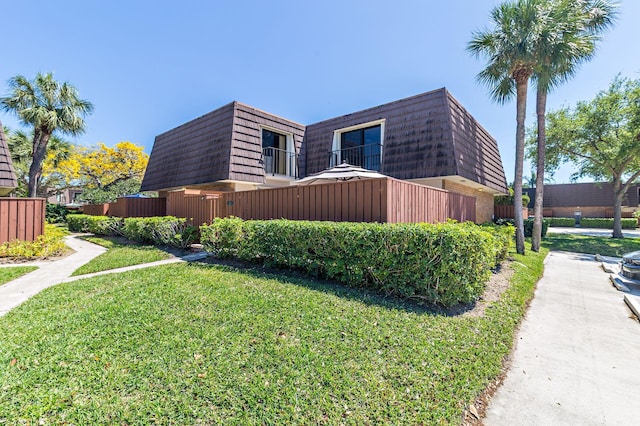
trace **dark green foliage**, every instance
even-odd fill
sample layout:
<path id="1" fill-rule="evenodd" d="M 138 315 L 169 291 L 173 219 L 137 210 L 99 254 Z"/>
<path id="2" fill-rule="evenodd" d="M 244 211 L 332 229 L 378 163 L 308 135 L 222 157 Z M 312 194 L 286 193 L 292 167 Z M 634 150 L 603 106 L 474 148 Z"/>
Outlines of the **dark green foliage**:
<path id="1" fill-rule="evenodd" d="M 524 233 L 525 237 L 532 237 L 534 219 L 530 218 L 523 221 L 524 225 Z M 551 222 L 547 219 L 543 219 L 541 237 L 546 237 L 547 232 Z M 496 222 L 497 225 L 507 225 L 514 226 L 514 219 L 497 219 Z"/>
<path id="2" fill-rule="evenodd" d="M 121 230 L 123 222 L 123 218 L 103 216 L 96 216 L 81 214 L 75 215 L 67 215 L 67 222 L 69 230 L 73 232 L 89 232 L 98 235 L 111 236 L 118 235 L 122 235 Z"/>
<path id="3" fill-rule="evenodd" d="M 395 224 L 315 222 L 282 220 L 260 221 L 243 221 L 236 218 L 218 219 L 210 225 L 201 227 L 201 238 L 205 248 L 220 257 L 235 257 L 244 261 L 261 262 L 269 266 L 299 269 L 314 276 L 335 280 L 353 286 L 370 287 L 388 294 L 419 299 L 448 306 L 475 301 L 481 294 L 498 257 L 506 251 L 504 245 L 511 241 L 502 232 L 498 238 L 494 230 L 469 223 L 423 224 Z"/>
<path id="4" fill-rule="evenodd" d="M 85 188 L 81 195 L 77 198 L 90 204 L 98 204 L 114 202 L 120 197 L 138 193 L 141 185 L 141 180 L 138 176 L 124 180 L 119 180 L 111 184 L 101 188 Z"/>
<path id="5" fill-rule="evenodd" d="M 64 205 L 48 203 L 46 204 L 45 217 L 47 222 L 52 224 L 65 222 L 67 215 L 69 211 Z"/>
<path id="6" fill-rule="evenodd" d="M 582 218 L 581 221 L 580 226 L 586 228 L 613 229 L 614 218 Z M 637 219 L 633 218 L 621 218 L 622 229 L 635 229 L 637 226 Z"/>
<path id="7" fill-rule="evenodd" d="M 121 235 L 133 241 L 158 245 L 167 245 L 180 248 L 186 248 L 198 240 L 198 229 L 186 223 L 186 219 L 169 216 L 161 217 L 135 218 L 128 218 L 124 219 L 115 217 L 83 215 L 69 215 L 67 219 L 69 230 L 75 232 L 89 232 L 99 235 L 110 236 Z"/>
<path id="8" fill-rule="evenodd" d="M 614 218 L 582 218 L 580 221 L 580 227 L 585 228 L 613 229 Z M 545 219 L 550 221 L 550 226 L 565 227 L 575 227 L 576 223 L 574 218 L 565 218 L 556 217 Z M 637 219 L 633 218 L 621 218 L 622 229 L 635 229 L 638 224 Z"/>
<path id="9" fill-rule="evenodd" d="M 509 195 L 506 195 L 494 197 L 494 205 L 514 205 L 514 191 L 511 186 L 509 189 Z M 522 203 L 525 208 L 530 202 L 530 198 L 528 193 L 522 193 Z"/>
<path id="10" fill-rule="evenodd" d="M 503 222 L 499 224 L 489 223 L 483 224 L 483 227 L 488 227 L 492 229 L 492 232 L 497 241 L 497 244 L 501 249 L 497 251 L 496 260 L 497 264 L 506 259 L 508 252 L 511 247 L 514 240 L 515 228 L 512 223 Z"/>
<path id="11" fill-rule="evenodd" d="M 186 218 L 178 218 L 169 216 L 163 217 L 135 218 L 125 218 L 122 230 L 124 236 L 131 240 L 146 243 L 152 243 L 158 245 L 167 245 L 180 248 L 186 248 L 198 240 L 198 230 L 195 226 L 188 225 Z"/>
<path id="12" fill-rule="evenodd" d="M 575 225 L 575 219 L 573 218 L 552 217 L 545 219 L 550 222 L 550 226 L 555 227 L 574 227 Z"/>

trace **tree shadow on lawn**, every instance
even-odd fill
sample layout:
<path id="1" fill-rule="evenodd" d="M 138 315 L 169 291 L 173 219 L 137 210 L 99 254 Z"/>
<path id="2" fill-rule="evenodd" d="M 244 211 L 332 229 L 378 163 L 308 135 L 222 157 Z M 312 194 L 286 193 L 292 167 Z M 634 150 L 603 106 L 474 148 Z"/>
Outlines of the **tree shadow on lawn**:
<path id="1" fill-rule="evenodd" d="M 629 252 L 640 250 L 640 238 L 632 238 L 628 237 L 621 239 L 615 239 L 610 237 L 596 236 L 589 236 L 570 234 L 548 234 L 542 241 L 542 245 L 553 251 L 561 251 L 578 253 L 599 254 L 604 256 L 619 257 Z"/>
<path id="2" fill-rule="evenodd" d="M 275 280 L 284 284 L 291 284 L 312 290 L 330 294 L 342 298 L 363 303 L 367 305 L 399 310 L 422 315 L 456 317 L 474 309 L 477 302 L 466 304 L 461 304 L 451 307 L 433 304 L 428 304 L 412 298 L 403 298 L 391 295 L 386 295 L 364 287 L 353 287 L 334 281 L 316 278 L 298 270 L 270 268 L 259 264 L 227 259 L 221 259 L 210 256 L 202 260 L 187 263 L 188 266 L 195 265 L 202 267 L 212 267 L 221 269 L 225 271 L 241 273 L 256 278 Z"/>
<path id="3" fill-rule="evenodd" d="M 180 257 L 193 253 L 188 249 L 183 249 L 170 246 L 153 245 L 152 243 L 143 243 L 130 240 L 122 236 L 113 236 L 91 235 L 85 235 L 77 237 L 94 244 L 100 245 L 108 249 L 122 247 L 133 247 L 145 250 L 158 250 L 163 251 L 171 256 Z M 106 240 L 107 244 L 95 241 L 96 239 L 101 240 Z"/>

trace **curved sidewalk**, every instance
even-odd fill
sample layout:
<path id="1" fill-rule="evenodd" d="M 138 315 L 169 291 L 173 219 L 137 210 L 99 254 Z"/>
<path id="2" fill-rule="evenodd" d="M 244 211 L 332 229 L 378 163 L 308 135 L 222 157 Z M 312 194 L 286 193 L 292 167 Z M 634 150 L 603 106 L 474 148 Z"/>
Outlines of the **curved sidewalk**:
<path id="1" fill-rule="evenodd" d="M 489 403 L 484 423 L 488 425 L 597 425 L 638 424 L 640 417 L 640 323 L 632 318 L 629 310 L 622 301 L 623 294 L 614 289 L 599 263 L 593 260 L 593 256 L 559 252 L 551 252 L 545 261 L 545 271 L 517 337 L 517 344 L 510 367 L 504 382 Z"/>
<path id="2" fill-rule="evenodd" d="M 68 277 L 79 267 L 106 251 L 104 247 L 89 242 L 72 236 L 67 236 L 65 239 L 65 244 L 76 252 L 59 260 L 48 262 L 38 262 L 28 263 L 24 264 L 38 266 L 38 269 L 5 284 L 0 287 L 0 317 L 12 309 L 46 288 L 59 283 Z"/>
<path id="3" fill-rule="evenodd" d="M 38 266 L 38 269 L 14 280 L 0 286 L 0 317 L 12 309 L 46 288 L 57 284 L 94 276 L 150 267 L 171 263 L 198 260 L 206 257 L 206 253 L 196 253 L 181 257 L 175 257 L 160 261 L 126 267 L 78 276 L 70 276 L 78 268 L 106 251 L 104 247 L 80 239 L 75 236 L 65 236 L 65 244 L 76 252 L 59 260 L 53 261 L 41 261 L 19 264 Z"/>

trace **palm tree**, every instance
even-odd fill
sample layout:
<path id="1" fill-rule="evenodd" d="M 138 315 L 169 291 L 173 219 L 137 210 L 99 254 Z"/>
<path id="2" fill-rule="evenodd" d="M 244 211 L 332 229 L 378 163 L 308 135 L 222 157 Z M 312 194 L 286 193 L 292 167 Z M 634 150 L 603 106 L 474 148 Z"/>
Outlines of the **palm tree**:
<path id="1" fill-rule="evenodd" d="M 33 136 L 31 154 L 32 161 L 29 169 L 28 182 L 28 197 L 37 197 L 37 188 L 42 172 L 42 164 L 45 158 L 49 141 L 53 133 L 57 131 L 72 136 L 76 136 L 85 132 L 85 124 L 84 117 L 93 111 L 93 105 L 85 100 L 81 100 L 75 87 L 66 82 L 61 83 L 53 79 L 53 73 L 44 74 L 38 73 L 32 81 L 20 75 L 10 78 L 9 85 L 12 91 L 10 95 L 0 99 L 0 103 L 5 111 L 12 113 L 18 116 L 22 123 L 33 127 Z"/>
<path id="2" fill-rule="evenodd" d="M 7 143 L 17 175 L 19 186 L 15 193 L 22 197 L 27 196 L 26 188 L 29 182 L 28 175 L 32 159 L 31 155 L 33 135 L 29 135 L 21 130 L 16 130 L 12 131 L 7 131 Z M 73 151 L 74 147 L 71 143 L 53 134 L 48 142 L 47 154 L 43 163 L 43 169 L 50 168 L 48 169 L 56 170 L 61 162 L 68 159 Z M 37 196 L 48 197 L 51 189 L 57 189 L 49 187 L 52 180 L 47 176 L 40 177 L 36 191 Z"/>
<path id="3" fill-rule="evenodd" d="M 503 3 L 493 8 L 491 14 L 493 29 L 474 33 L 467 49 L 473 56 L 486 58 L 488 62 L 487 67 L 478 74 L 478 80 L 490 88 L 492 98 L 499 103 L 503 104 L 515 94 L 516 98 L 516 153 L 514 187 L 514 203 L 516 230 L 516 251 L 524 255 L 524 231 L 522 210 L 522 188 L 525 136 L 525 123 L 528 83 L 537 65 L 535 51 L 540 24 L 546 20 L 542 15 L 547 11 L 539 6 L 540 0 L 516 0 Z"/>
<path id="4" fill-rule="evenodd" d="M 534 220 L 531 249 L 537 252 L 540 248 L 542 227 L 545 158 L 545 126 L 546 104 L 548 92 L 574 75 L 579 65 L 593 57 L 596 43 L 600 38 L 600 34 L 612 24 L 615 18 L 615 6 L 607 0 L 549 0 L 545 6 L 550 12 L 544 16 L 548 19 L 542 24 L 537 43 L 537 66 L 533 76 L 536 82 L 537 147 L 536 178 L 536 192 L 534 206 Z"/>

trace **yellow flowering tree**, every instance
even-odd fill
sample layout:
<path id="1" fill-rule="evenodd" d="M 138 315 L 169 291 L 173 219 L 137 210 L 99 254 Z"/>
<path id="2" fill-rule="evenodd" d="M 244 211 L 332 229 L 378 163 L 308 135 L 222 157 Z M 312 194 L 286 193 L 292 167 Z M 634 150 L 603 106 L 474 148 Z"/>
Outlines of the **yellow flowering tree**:
<path id="1" fill-rule="evenodd" d="M 64 176 L 68 184 L 73 184 L 83 187 L 84 191 L 80 198 L 91 203 L 111 202 L 120 196 L 137 193 L 148 162 L 148 155 L 144 153 L 143 148 L 128 141 L 123 141 L 110 148 L 104 144 L 100 144 L 98 148 L 79 148 L 66 160 L 59 163 L 57 170 Z"/>

